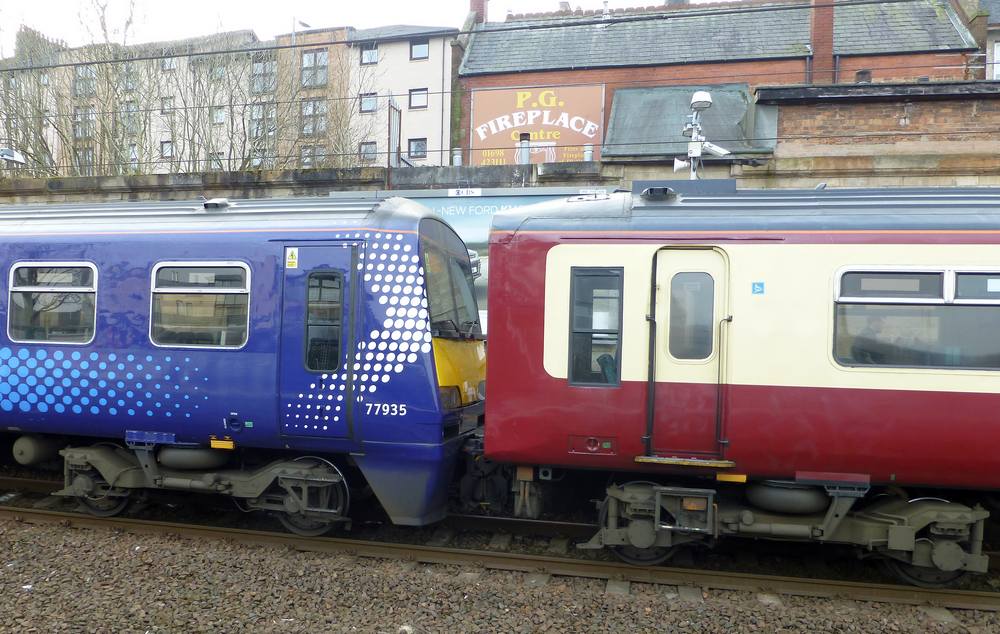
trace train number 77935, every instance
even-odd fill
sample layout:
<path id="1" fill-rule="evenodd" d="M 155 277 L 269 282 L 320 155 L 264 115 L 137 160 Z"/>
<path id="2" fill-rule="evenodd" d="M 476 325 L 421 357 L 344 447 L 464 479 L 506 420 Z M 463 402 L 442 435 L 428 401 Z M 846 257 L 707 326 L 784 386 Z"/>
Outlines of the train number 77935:
<path id="1" fill-rule="evenodd" d="M 407 405 L 399 403 L 366 403 L 366 414 L 380 416 L 405 416 L 407 412 Z"/>

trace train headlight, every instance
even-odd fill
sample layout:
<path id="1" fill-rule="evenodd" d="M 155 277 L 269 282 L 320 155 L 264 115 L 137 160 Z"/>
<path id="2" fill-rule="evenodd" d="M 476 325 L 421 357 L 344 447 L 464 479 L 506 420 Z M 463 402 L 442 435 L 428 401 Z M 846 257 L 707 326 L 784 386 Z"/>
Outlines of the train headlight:
<path id="1" fill-rule="evenodd" d="M 460 390 L 457 386 L 444 386 L 439 388 L 439 396 L 442 409 L 448 410 L 453 409 L 457 409 L 462 406 L 462 402 Z"/>
<path id="2" fill-rule="evenodd" d="M 486 396 L 486 381 L 484 380 L 479 382 L 477 389 L 477 395 L 480 400 L 485 400 Z"/>

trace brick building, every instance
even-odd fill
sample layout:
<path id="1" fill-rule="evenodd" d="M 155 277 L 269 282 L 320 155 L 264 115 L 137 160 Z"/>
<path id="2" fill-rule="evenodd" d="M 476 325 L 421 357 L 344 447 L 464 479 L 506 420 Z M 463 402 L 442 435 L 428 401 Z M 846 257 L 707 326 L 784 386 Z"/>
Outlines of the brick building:
<path id="1" fill-rule="evenodd" d="M 672 2 L 668 6 L 607 11 L 570 11 L 567 3 L 556 13 L 508 16 L 504 22 L 486 22 L 484 0 L 472 0 L 471 12 L 478 24 L 467 41 L 457 79 L 462 98 L 452 143 L 462 148 L 470 165 L 491 164 L 516 161 L 514 146 L 528 134 L 531 162 L 579 161 L 589 146 L 604 163 L 661 164 L 684 152 L 687 140 L 681 134 L 692 92 L 708 87 L 717 97 L 715 106 L 705 113 L 705 130 L 734 150 L 725 163 L 756 163 L 780 153 L 782 130 L 789 130 L 780 102 L 760 102 L 755 95 L 760 86 L 781 86 L 958 81 L 971 79 L 982 66 L 979 46 L 961 3 L 944 0 L 917 0 L 887 3 L 846 3 L 835 8 L 828 2 L 738 2 L 707 5 Z"/>

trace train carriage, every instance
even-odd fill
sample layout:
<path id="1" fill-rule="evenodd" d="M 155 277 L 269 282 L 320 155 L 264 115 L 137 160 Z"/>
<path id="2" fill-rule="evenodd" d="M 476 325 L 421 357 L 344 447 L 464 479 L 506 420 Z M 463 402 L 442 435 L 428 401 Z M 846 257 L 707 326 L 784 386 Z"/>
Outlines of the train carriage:
<path id="1" fill-rule="evenodd" d="M 947 583 L 966 571 L 985 571 L 981 545 L 985 511 L 974 504 L 1000 488 L 1000 336 L 1000 190 L 862 190 L 683 195 L 662 186 L 642 193 L 578 196 L 496 215 L 491 237 L 489 304 L 490 355 L 484 455 L 493 461 L 517 465 L 516 497 L 521 514 L 539 513 L 545 493 L 589 471 L 612 474 L 613 483 L 599 492 L 602 529 L 587 546 L 612 548 L 632 562 L 662 561 L 680 544 L 706 543 L 725 535 L 845 542 L 882 558 L 911 583 Z"/>
<path id="2" fill-rule="evenodd" d="M 135 203 L 9 208 L 0 216 L 0 254 L 6 287 L 0 293 L 6 327 L 0 337 L 0 430 L 12 441 L 15 455 L 23 464 L 40 464 L 62 452 L 67 485 L 60 494 L 77 497 L 94 513 L 115 514 L 141 489 L 191 490 L 234 496 L 244 508 L 276 511 L 288 527 L 300 533 L 319 533 L 346 519 L 351 491 L 371 490 L 395 523 L 421 525 L 441 519 L 446 511 L 446 495 L 460 446 L 481 422 L 485 358 L 467 250 L 453 230 L 418 205 L 401 199 L 340 201 L 314 199 L 181 203 Z"/>

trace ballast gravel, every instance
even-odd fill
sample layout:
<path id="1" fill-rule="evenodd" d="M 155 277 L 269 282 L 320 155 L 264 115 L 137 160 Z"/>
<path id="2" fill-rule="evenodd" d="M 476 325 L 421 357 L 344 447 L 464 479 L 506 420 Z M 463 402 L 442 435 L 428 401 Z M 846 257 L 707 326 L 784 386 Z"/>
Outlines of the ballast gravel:
<path id="1" fill-rule="evenodd" d="M 921 607 L 721 591 L 681 592 L 675 587 L 633 583 L 610 591 L 603 581 L 372 559 L 224 542 L 0 521 L 0 632 L 375 632 L 415 634 L 426 632 L 865 632 L 1000 632 L 1000 615 L 991 612 L 935 610 Z"/>

